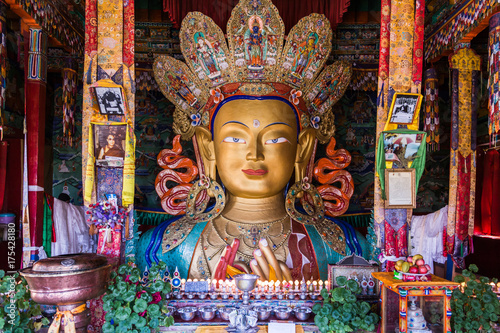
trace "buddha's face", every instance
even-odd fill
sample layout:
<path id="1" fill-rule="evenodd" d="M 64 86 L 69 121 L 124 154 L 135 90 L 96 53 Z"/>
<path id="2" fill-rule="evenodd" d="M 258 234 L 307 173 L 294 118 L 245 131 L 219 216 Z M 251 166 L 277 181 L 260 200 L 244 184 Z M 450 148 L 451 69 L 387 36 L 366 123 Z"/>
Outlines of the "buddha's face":
<path id="1" fill-rule="evenodd" d="M 220 178 L 230 193 L 237 196 L 249 198 L 263 198 L 275 195 L 282 191 L 290 179 L 293 171 L 297 150 L 297 123 L 294 112 L 286 103 L 275 100 L 236 100 L 229 102 L 221 107 L 215 119 L 213 137 L 216 163 Z"/>

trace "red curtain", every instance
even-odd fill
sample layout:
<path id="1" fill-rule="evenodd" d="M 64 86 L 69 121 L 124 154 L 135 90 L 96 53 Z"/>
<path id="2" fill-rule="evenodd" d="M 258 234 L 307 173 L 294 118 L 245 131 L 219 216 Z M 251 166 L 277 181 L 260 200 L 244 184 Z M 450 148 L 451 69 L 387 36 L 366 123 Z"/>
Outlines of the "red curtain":
<path id="1" fill-rule="evenodd" d="M 333 27 L 342 22 L 342 16 L 347 10 L 350 4 L 350 0 L 318 0 L 314 1 L 294 0 L 272 0 L 284 22 L 286 33 L 302 18 L 312 13 L 318 13 L 323 14 L 329 19 L 332 26 Z M 219 0 L 215 1 L 199 0 L 163 0 L 163 7 L 164 11 L 169 13 L 170 18 L 176 27 L 179 28 L 183 19 L 188 12 L 198 11 L 212 18 L 219 27 L 225 32 L 227 23 L 233 8 L 240 0 Z"/>

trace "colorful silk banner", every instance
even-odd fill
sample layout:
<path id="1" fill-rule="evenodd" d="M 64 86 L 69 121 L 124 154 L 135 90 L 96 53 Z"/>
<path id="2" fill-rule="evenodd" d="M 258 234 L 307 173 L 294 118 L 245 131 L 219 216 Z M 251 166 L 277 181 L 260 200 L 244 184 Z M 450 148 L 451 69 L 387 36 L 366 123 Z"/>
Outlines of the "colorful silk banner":
<path id="1" fill-rule="evenodd" d="M 439 96 L 438 89 L 438 79 L 436 70 L 433 67 L 424 72 L 425 88 L 425 100 L 424 119 L 424 129 L 427 133 L 427 149 L 430 151 L 437 151 L 440 149 L 439 140 L 439 105 L 438 100 Z"/>
<path id="2" fill-rule="evenodd" d="M 472 248 L 472 239 L 474 223 L 476 176 L 476 127 L 478 102 L 476 102 L 479 92 L 479 73 L 481 69 L 481 58 L 471 48 L 460 48 L 448 58 L 452 71 L 452 120 L 450 166 L 449 200 L 446 251 L 455 258 L 462 258 L 468 255 Z M 455 260 L 460 264 L 464 260 Z"/>
<path id="3" fill-rule="evenodd" d="M 497 142 L 497 135 L 500 134 L 500 92 L 499 85 L 500 79 L 499 75 L 500 71 L 500 13 L 497 13 L 490 18 L 489 25 L 489 79 L 488 83 L 489 95 L 489 114 L 488 125 L 490 138 L 490 142 Z"/>

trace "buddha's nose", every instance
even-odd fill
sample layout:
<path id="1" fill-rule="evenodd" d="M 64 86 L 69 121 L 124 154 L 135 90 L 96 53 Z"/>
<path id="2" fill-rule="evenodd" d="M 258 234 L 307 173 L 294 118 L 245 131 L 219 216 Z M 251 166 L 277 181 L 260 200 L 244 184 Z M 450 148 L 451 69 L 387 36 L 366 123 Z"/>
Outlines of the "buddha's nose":
<path id="1" fill-rule="evenodd" d="M 247 160 L 256 161 L 260 161 L 264 160 L 263 149 L 262 145 L 256 142 L 254 142 L 248 146 L 248 151 L 249 149 L 247 156 L 246 155 Z"/>

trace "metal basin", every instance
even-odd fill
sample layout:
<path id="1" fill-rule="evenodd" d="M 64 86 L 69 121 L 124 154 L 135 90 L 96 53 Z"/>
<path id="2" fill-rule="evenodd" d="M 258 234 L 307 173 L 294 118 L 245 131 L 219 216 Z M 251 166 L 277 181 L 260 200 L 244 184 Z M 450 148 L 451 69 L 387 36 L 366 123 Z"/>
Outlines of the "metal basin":
<path id="1" fill-rule="evenodd" d="M 197 308 L 193 306 L 186 306 L 188 307 L 183 307 L 178 309 L 177 311 L 179 314 L 182 320 L 187 321 L 189 321 L 193 319 L 194 318 L 197 311 Z"/>
<path id="2" fill-rule="evenodd" d="M 26 279 L 30 289 L 32 300 L 38 303 L 58 306 L 80 304 L 97 297 L 103 294 L 106 290 L 109 279 L 111 265 L 108 264 L 105 256 L 93 254 L 71 254 L 44 259 L 37 262 L 32 267 L 21 270 L 20 273 Z"/>
<path id="3" fill-rule="evenodd" d="M 262 321 L 266 320 L 270 317 L 272 310 L 272 308 L 268 306 L 262 305 L 258 305 L 260 306 L 254 306 L 253 309 L 257 314 L 259 320 Z"/>
<path id="4" fill-rule="evenodd" d="M 219 309 L 219 313 L 222 320 L 223 319 L 225 321 L 229 321 L 229 314 L 237 309 L 236 307 L 232 306 L 227 306 Z"/>
<path id="5" fill-rule="evenodd" d="M 280 320 L 286 320 L 289 318 L 292 311 L 293 310 L 289 307 L 279 306 L 280 307 L 276 307 L 274 311 L 275 311 L 275 316 Z"/>
<path id="6" fill-rule="evenodd" d="M 296 307 L 294 310 L 295 316 L 298 320 L 303 321 L 308 320 L 312 311 L 313 310 L 309 307 L 302 306 L 300 307 Z"/>
<path id="7" fill-rule="evenodd" d="M 199 309 L 199 312 L 202 319 L 206 321 L 212 320 L 215 316 L 217 310 L 216 306 L 204 306 Z"/>

